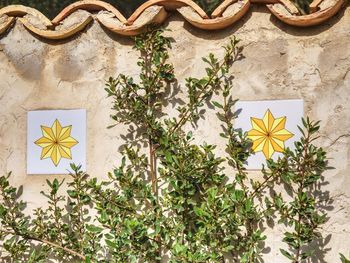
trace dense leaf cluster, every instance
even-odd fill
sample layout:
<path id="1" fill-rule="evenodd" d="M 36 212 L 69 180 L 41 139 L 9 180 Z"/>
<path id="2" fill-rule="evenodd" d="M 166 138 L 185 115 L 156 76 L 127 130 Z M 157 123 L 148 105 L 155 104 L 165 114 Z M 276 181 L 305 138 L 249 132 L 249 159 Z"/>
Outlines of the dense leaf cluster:
<path id="1" fill-rule="evenodd" d="M 242 131 L 235 129 L 233 123 L 238 113 L 232 111 L 235 101 L 232 95 L 232 77 L 229 73 L 230 67 L 237 61 L 243 58 L 239 42 L 235 37 L 224 48 L 225 54 L 221 61 L 212 54 L 202 60 L 207 64 L 206 73 L 202 78 L 187 77 L 186 81 L 187 101 L 178 105 L 175 117 L 166 115 L 163 107 L 176 88 L 173 66 L 168 62 L 171 43 L 163 34 L 163 30 L 153 30 L 135 38 L 135 48 L 140 54 L 138 63 L 140 73 L 138 82 L 129 76 L 120 75 L 107 81 L 106 92 L 113 102 L 111 117 L 119 124 L 129 125 L 129 129 L 119 166 L 109 173 L 107 181 L 99 181 L 82 172 L 79 166 L 72 165 L 71 177 L 66 186 L 66 195 L 61 190 L 64 182 L 56 179 L 47 182 L 50 191 L 41 193 L 48 199 L 47 208 L 36 209 L 29 217 L 24 214 L 25 202 L 18 200 L 21 191 L 11 186 L 6 175 L 0 178 L 0 236 L 5 252 L 1 251 L 1 258 L 10 262 L 44 262 L 55 258 L 62 262 L 76 261 L 89 262 L 159 262 L 164 259 L 173 262 L 224 262 L 227 258 L 239 262 L 262 262 L 262 252 L 268 246 L 264 232 L 269 221 L 285 224 L 284 241 L 290 250 L 281 249 L 281 253 L 295 263 L 305 262 L 307 258 L 318 256 L 312 253 L 312 242 L 321 238 L 319 227 L 326 219 L 326 215 L 316 207 L 319 201 L 315 191 L 327 166 L 326 155 L 323 149 L 313 145 L 319 125 L 308 120 L 303 120 L 302 137 L 295 145 L 295 151 L 286 150 L 283 157 L 275 161 L 269 160 L 262 170 L 260 180 L 251 179 L 245 168 L 247 158 L 252 155 L 251 142 Z M 222 131 L 217 137 L 227 142 L 225 154 L 217 155 L 216 145 L 196 144 L 188 124 L 196 124 L 198 119 L 204 117 L 203 107 L 208 103 L 216 108 Z M 291 191 L 276 190 L 283 186 Z M 214 94 L 222 101 L 212 99 Z M 343 263 L 347 260 L 342 256 Z"/>

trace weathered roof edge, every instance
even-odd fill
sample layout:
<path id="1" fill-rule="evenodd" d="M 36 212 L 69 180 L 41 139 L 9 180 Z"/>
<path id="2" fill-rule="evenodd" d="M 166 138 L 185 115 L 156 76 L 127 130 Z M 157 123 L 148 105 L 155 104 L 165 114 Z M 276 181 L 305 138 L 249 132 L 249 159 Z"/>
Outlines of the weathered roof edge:
<path id="1" fill-rule="evenodd" d="M 12 25 L 17 19 L 30 31 L 46 39 L 63 39 L 71 36 L 82 30 L 93 20 L 97 21 L 110 31 L 123 35 L 136 35 L 143 31 L 146 26 L 151 23 L 160 24 L 164 22 L 167 17 L 167 12 L 176 10 L 191 24 L 196 27 L 206 30 L 219 30 L 230 26 L 243 17 L 249 9 L 251 3 L 257 3 L 266 4 L 271 13 L 280 20 L 291 25 L 305 27 L 320 24 L 335 15 L 345 4 L 345 0 L 314 0 L 310 6 L 311 14 L 307 15 L 299 15 L 297 10 L 293 4 L 288 0 L 224 0 L 222 4 L 215 9 L 209 17 L 195 2 L 188 0 L 149 0 L 139 7 L 129 18 L 125 18 L 120 11 L 110 4 L 102 1 L 94 0 L 85 0 L 76 2 L 63 9 L 52 21 L 36 9 L 20 5 L 11 5 L 0 9 L 0 35 L 10 29 Z"/>

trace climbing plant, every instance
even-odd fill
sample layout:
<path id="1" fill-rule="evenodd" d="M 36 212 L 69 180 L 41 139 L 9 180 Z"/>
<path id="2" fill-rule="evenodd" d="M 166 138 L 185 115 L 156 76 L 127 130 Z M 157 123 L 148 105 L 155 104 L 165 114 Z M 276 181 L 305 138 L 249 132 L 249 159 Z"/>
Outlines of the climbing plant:
<path id="1" fill-rule="evenodd" d="M 327 166 L 326 155 L 323 149 L 313 145 L 320 124 L 305 119 L 301 128 L 302 137 L 295 145 L 295 150 L 287 150 L 279 160 L 268 160 L 258 180 L 251 178 L 245 167 L 247 158 L 252 155 L 252 143 L 242 131 L 235 129 L 234 123 L 237 113 L 232 110 L 236 102 L 230 69 L 239 60 L 243 59 L 243 50 L 235 36 L 225 47 L 222 60 L 211 54 L 203 59 L 206 64 L 205 75 L 201 78 L 188 77 L 185 81 L 187 101 L 176 106 L 177 113 L 175 117 L 166 115 L 165 104 L 173 94 L 177 84 L 173 66 L 169 61 L 168 51 L 171 47 L 171 40 L 163 36 L 163 30 L 155 29 L 135 38 L 135 50 L 140 53 L 138 64 L 140 71 L 138 82 L 130 76 L 121 74 L 108 80 L 105 89 L 112 102 L 112 118 L 115 122 L 110 129 L 117 125 L 127 125 L 128 131 L 118 167 L 108 174 L 108 180 L 100 181 L 83 172 L 80 166 L 72 164 L 70 179 L 46 181 L 50 191 L 42 192 L 47 201 L 47 206 L 25 213 L 26 201 L 20 199 L 21 190 L 9 185 L 9 174 L 0 178 L 0 238 L 3 248 L 1 258 L 10 262 L 47 262 L 50 258 L 64 262 L 74 261 L 89 262 L 158 262 L 165 260 L 172 262 L 224 262 L 226 258 L 239 262 L 262 262 L 263 250 L 267 247 L 265 231 L 268 221 L 287 225 L 283 240 L 289 246 L 289 250 L 281 249 L 281 253 L 294 263 L 300 263 L 313 256 L 311 247 L 312 241 L 321 238 L 318 228 L 326 219 L 325 214 L 317 209 L 317 196 L 312 190 L 320 181 Z M 195 143 L 194 128 L 205 115 L 203 108 L 207 103 L 216 108 L 218 118 L 222 123 L 219 138 L 226 143 L 225 151 L 217 151 L 216 145 Z M 281 184 L 292 189 L 289 200 L 284 190 L 276 191 Z M 213 94 L 221 100 L 213 100 Z M 63 184 L 67 190 L 63 192 Z"/>

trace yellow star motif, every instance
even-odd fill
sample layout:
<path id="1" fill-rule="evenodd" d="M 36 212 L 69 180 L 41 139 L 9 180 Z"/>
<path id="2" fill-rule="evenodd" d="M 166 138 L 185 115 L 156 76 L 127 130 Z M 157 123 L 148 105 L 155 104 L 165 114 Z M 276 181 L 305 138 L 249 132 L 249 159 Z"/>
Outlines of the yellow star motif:
<path id="1" fill-rule="evenodd" d="M 56 119 L 51 127 L 41 126 L 43 136 L 34 143 L 43 148 L 41 154 L 41 159 L 51 158 L 51 159 L 55 166 L 57 166 L 62 158 L 72 159 L 71 148 L 79 142 L 70 136 L 71 132 L 72 126 L 62 127 L 59 121 Z"/>
<path id="2" fill-rule="evenodd" d="M 268 109 L 262 119 L 252 117 L 251 119 L 252 129 L 248 133 L 247 137 L 253 141 L 253 144 L 252 148 L 254 152 L 262 151 L 266 158 L 266 159 L 270 159 L 275 152 L 283 152 L 285 148 L 284 142 L 295 135 L 291 133 L 285 129 L 286 117 L 281 117 L 275 119 L 270 110 Z"/>

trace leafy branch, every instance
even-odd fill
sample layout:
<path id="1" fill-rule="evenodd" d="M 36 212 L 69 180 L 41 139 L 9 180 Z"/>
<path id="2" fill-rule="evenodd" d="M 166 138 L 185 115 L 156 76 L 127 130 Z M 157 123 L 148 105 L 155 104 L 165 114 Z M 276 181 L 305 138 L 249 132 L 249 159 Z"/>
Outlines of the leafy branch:
<path id="1" fill-rule="evenodd" d="M 267 220 L 278 220 L 286 225 L 283 241 L 289 246 L 289 251 L 281 249 L 281 253 L 295 263 L 301 263 L 312 255 L 311 245 L 314 240 L 320 238 L 319 227 L 326 219 L 326 215 L 318 211 L 315 189 L 327 167 L 326 154 L 323 149 L 313 145 L 320 125 L 307 119 L 303 121 L 302 137 L 295 145 L 295 151 L 287 149 L 282 157 L 277 160 L 268 160 L 259 180 L 253 180 L 246 168 L 248 158 L 253 154 L 252 143 L 243 132 L 234 127 L 234 122 L 240 112 L 233 112 L 235 104 L 231 67 L 243 57 L 243 50 L 234 36 L 225 47 L 223 58 L 219 59 L 213 53 L 202 59 L 207 64 L 203 78 L 188 77 L 185 81 L 188 101 L 183 105 L 177 106 L 178 115 L 172 118 L 164 111 L 166 94 L 177 88 L 173 67 L 169 60 L 170 39 L 164 36 L 164 30 L 150 28 L 150 31 L 135 38 L 135 49 L 140 55 L 137 64 L 140 71 L 138 80 L 123 74 L 108 79 L 105 89 L 112 102 L 112 118 L 115 122 L 110 128 L 119 125 L 128 125 L 129 129 L 118 164 L 108 175 L 108 179 L 102 181 L 89 176 L 72 163 L 70 176 L 65 180 L 47 180 L 49 191 L 41 193 L 47 198 L 46 208 L 35 209 L 31 216 L 25 216 L 26 202 L 20 200 L 21 190 L 10 186 L 9 175 L 0 177 L 0 239 L 7 254 L 1 257 L 18 262 L 45 262 L 53 258 L 66 262 L 70 261 L 99 262 L 160 262 L 169 256 L 169 262 L 224 262 L 228 259 L 244 263 L 262 262 L 262 250 L 267 247 L 265 232 Z M 226 142 L 225 153 L 218 152 L 216 144 L 197 144 L 192 130 L 187 131 L 189 123 L 196 127 L 198 118 L 205 118 L 202 108 L 210 104 L 216 108 L 222 131 L 218 137 Z M 286 201 L 286 191 L 275 192 L 275 186 L 283 185 L 290 190 L 292 201 Z M 213 100 L 214 96 L 222 98 L 221 102 Z M 347 262 L 343 255 L 342 262 Z"/>
<path id="2" fill-rule="evenodd" d="M 318 138 L 316 135 L 319 129 L 319 122 L 311 122 L 308 118 L 303 120 L 304 129 L 299 128 L 303 136 L 300 141 L 295 143 L 295 152 L 288 150 L 284 153 L 284 157 L 277 162 L 276 167 L 282 164 L 284 173 L 280 178 L 291 190 L 291 194 L 293 199 L 290 203 L 284 201 L 282 195 L 276 195 L 274 200 L 275 206 L 280 213 L 281 217 L 280 221 L 293 228 L 293 232 L 285 231 L 283 241 L 290 247 L 290 251 L 281 249 L 282 254 L 295 263 L 302 262 L 313 255 L 313 251 L 309 245 L 316 239 L 321 237 L 318 230 L 320 225 L 326 222 L 326 214 L 317 211 L 317 199 L 312 190 L 322 178 L 322 174 L 327 168 L 326 152 L 321 148 L 315 146 L 311 143 Z"/>

